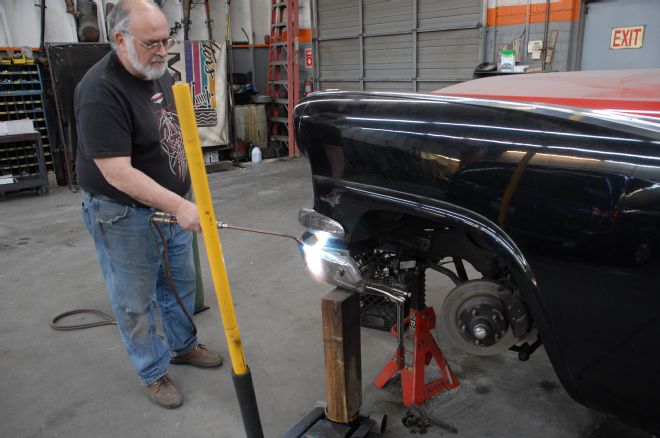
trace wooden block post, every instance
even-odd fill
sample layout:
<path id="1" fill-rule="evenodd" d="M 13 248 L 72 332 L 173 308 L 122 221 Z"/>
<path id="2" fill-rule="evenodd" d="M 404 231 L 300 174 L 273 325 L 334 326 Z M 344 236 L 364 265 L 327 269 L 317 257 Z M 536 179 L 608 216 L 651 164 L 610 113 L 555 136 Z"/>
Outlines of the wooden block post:
<path id="1" fill-rule="evenodd" d="M 326 415 L 329 420 L 340 423 L 347 423 L 356 419 L 358 415 L 362 400 L 361 385 L 361 352 L 359 314 L 359 294 L 350 292 L 340 288 L 336 288 L 325 296 L 322 301 L 323 340 L 324 344 L 325 372 L 327 395 L 327 411 Z"/>

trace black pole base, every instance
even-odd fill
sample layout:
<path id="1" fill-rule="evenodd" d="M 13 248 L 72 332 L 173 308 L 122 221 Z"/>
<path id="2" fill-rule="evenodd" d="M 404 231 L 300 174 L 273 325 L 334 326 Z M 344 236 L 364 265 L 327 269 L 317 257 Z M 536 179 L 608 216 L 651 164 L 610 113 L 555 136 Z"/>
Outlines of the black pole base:
<path id="1" fill-rule="evenodd" d="M 240 375 L 236 375 L 232 370 L 232 377 L 240 408 L 243 422 L 247 438 L 263 438 L 264 436 L 259 414 L 251 373 L 248 367 L 247 373 Z"/>
<path id="2" fill-rule="evenodd" d="M 311 411 L 290 430 L 283 434 L 282 438 L 306 438 L 310 437 L 319 438 L 366 438 L 370 432 L 374 432 L 378 434 L 384 433 L 386 425 L 386 416 L 380 415 L 366 417 L 361 415 L 354 421 L 350 423 L 336 423 L 326 418 L 324 407 L 316 407 Z"/>

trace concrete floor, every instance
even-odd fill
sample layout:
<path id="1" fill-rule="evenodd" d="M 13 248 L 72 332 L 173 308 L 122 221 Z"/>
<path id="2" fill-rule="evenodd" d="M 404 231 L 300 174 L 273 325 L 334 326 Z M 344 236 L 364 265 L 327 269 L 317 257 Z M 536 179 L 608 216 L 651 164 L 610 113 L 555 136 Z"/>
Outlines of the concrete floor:
<path id="1" fill-rule="evenodd" d="M 111 312 L 94 251 L 79 214 L 80 195 L 56 186 L 47 197 L 37 197 L 32 191 L 10 194 L 0 201 L 0 395 L 0 437 L 238 437 L 245 436 L 228 363 L 220 369 L 206 370 L 189 367 L 171 367 L 171 375 L 186 397 L 183 407 L 169 412 L 150 403 L 127 358 L 117 328 L 109 326 L 69 332 L 51 330 L 48 322 L 57 314 L 76 308 L 92 308 Z M 325 399 L 320 300 L 331 287 L 311 280 L 293 243 L 286 239 L 222 230 L 221 239 L 247 361 L 252 370 L 265 436 L 277 437 L 290 428 L 320 400 Z M 458 390 L 426 402 L 427 412 L 439 422 L 457 430 L 432 426 L 429 436 L 488 437 L 565 437 L 646 436 L 632 431 L 607 435 L 618 428 L 598 413 L 577 405 L 565 394 L 542 348 L 526 363 L 521 363 L 511 351 L 487 358 L 467 355 L 451 347 L 440 334 L 440 345 L 462 384 Z M 257 166 L 209 175 L 217 218 L 222 221 L 301 235 L 296 215 L 300 208 L 313 206 L 309 166 L 305 159 L 267 161 Z M 363 412 L 387 412 L 390 426 L 384 437 L 399 437 L 411 434 L 400 422 L 406 411 L 401 404 L 401 390 L 395 383 L 380 391 L 371 383 L 395 348 L 395 340 L 388 333 L 362 329 Z M 205 253 L 201 250 L 206 303 L 212 308 L 195 316 L 202 342 L 226 354 L 227 350 Z M 448 284 L 439 276 L 429 276 L 428 304 L 439 306 Z"/>

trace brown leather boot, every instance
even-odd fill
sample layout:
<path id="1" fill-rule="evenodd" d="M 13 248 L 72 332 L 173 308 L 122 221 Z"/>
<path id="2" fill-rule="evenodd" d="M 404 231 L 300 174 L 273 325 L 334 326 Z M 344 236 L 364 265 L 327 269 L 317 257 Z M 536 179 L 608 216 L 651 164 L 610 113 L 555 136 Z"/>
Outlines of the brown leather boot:
<path id="1" fill-rule="evenodd" d="M 160 378 L 147 386 L 150 399 L 157 404 L 168 409 L 172 409 L 180 406 L 183 402 L 183 396 L 173 384 L 168 374 L 165 374 Z"/>
<path id="2" fill-rule="evenodd" d="M 171 358 L 170 363 L 178 365 L 192 365 L 200 367 L 217 367 L 223 364 L 223 358 L 221 354 L 207 349 L 205 345 L 200 343 L 191 351 L 175 357 Z"/>

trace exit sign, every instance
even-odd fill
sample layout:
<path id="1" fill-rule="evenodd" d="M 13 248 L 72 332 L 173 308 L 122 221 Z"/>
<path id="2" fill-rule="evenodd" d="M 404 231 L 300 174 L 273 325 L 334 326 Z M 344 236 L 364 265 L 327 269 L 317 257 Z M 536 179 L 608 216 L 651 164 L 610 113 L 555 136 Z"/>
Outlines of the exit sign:
<path id="1" fill-rule="evenodd" d="M 312 48 L 306 48 L 305 51 L 305 67 L 308 68 L 313 68 L 313 55 Z"/>
<path id="2" fill-rule="evenodd" d="M 626 49 L 641 48 L 643 44 L 644 31 L 645 25 L 640 26 L 622 27 L 617 27 L 612 29 L 610 44 L 610 49 Z"/>

